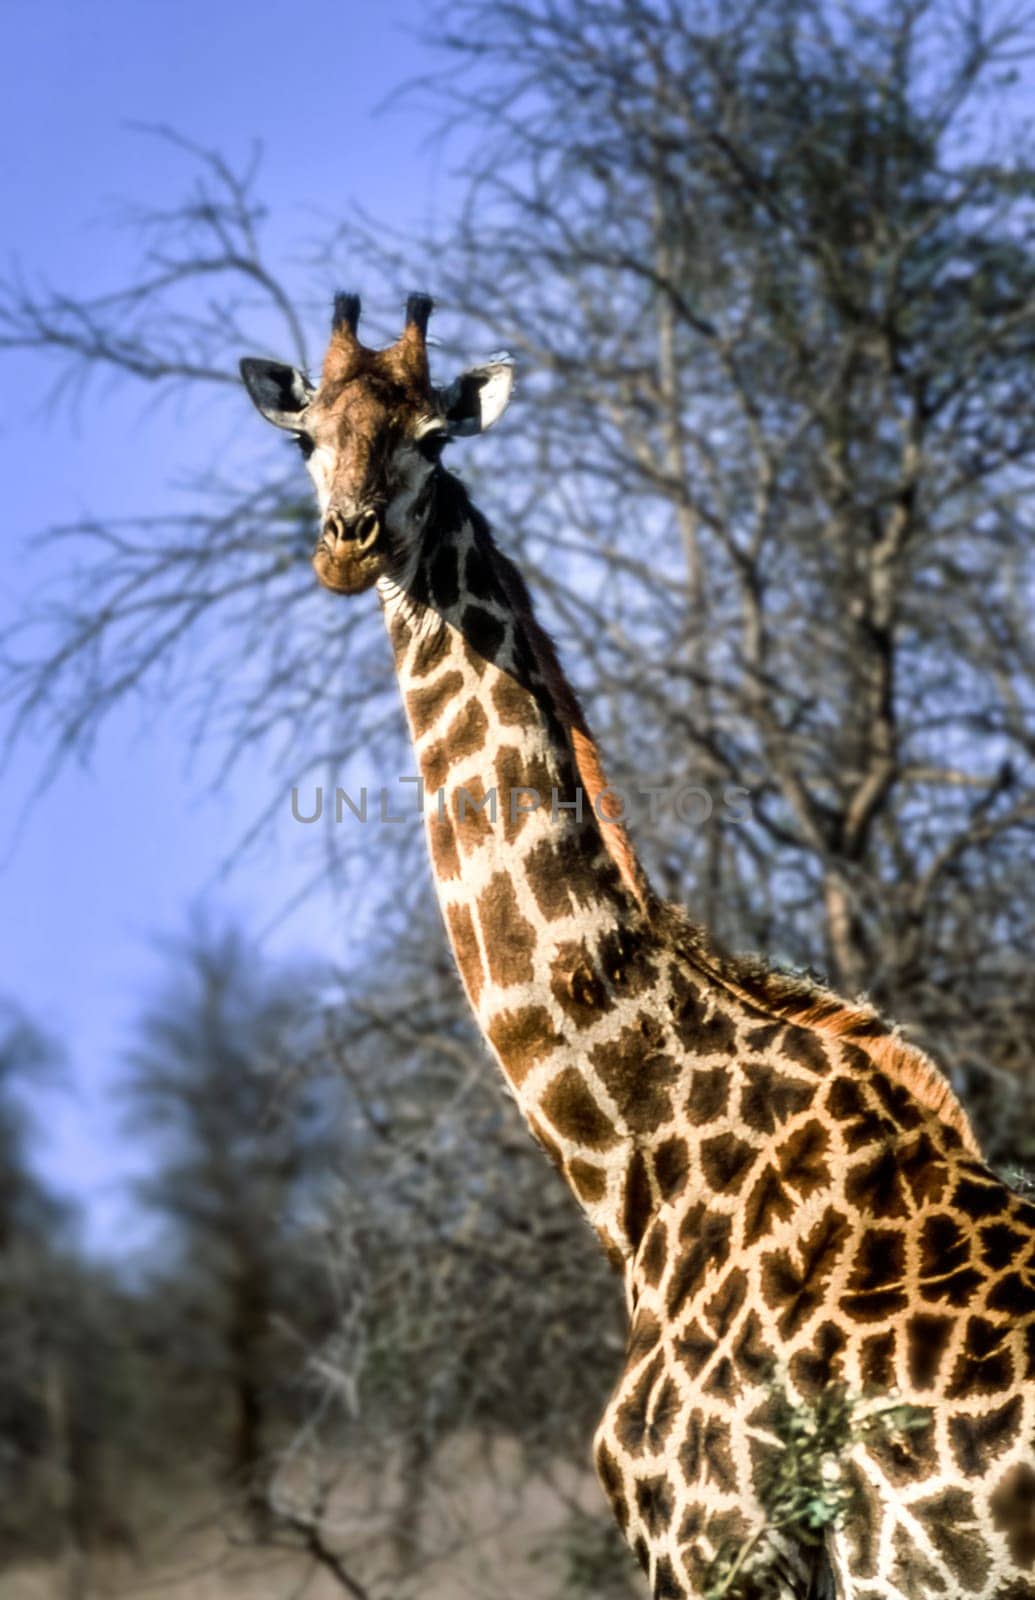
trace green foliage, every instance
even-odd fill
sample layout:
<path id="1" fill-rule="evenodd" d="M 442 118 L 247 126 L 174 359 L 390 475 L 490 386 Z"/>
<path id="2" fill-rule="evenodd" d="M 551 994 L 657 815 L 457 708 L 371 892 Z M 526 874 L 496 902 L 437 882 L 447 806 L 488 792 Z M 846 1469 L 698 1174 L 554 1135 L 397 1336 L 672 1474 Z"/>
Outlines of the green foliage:
<path id="1" fill-rule="evenodd" d="M 851 1517 L 855 1492 L 847 1471 L 853 1448 L 878 1436 L 888 1439 L 929 1424 L 930 1411 L 904 1403 L 860 1397 L 841 1385 L 833 1385 L 823 1391 L 814 1404 L 790 1405 L 779 1390 L 773 1393 L 771 1427 L 778 1443 L 764 1459 L 757 1485 L 767 1519 L 757 1532 L 741 1543 L 719 1552 L 707 1576 L 705 1600 L 746 1600 L 756 1595 L 779 1554 L 772 1535 L 782 1535 L 798 1546 L 819 1546 L 827 1530 Z"/>

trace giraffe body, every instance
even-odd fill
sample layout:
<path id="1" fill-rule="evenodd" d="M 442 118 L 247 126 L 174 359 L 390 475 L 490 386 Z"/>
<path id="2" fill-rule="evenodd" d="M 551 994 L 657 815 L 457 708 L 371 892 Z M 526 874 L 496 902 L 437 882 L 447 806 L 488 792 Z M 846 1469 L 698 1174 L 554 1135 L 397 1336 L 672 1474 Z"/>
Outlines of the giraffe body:
<path id="1" fill-rule="evenodd" d="M 313 563 L 325 585 L 348 594 L 377 583 L 424 788 L 429 850 L 449 939 L 474 1013 L 533 1132 L 560 1169 L 624 1280 L 631 1324 L 625 1366 L 596 1437 L 596 1464 L 605 1490 L 659 1600 L 716 1594 L 789 1600 L 918 1600 L 929 1595 L 1004 1600 L 1035 1596 L 1035 1208 L 986 1170 L 960 1107 L 930 1062 L 902 1044 L 867 1010 L 722 956 L 702 932 L 655 898 L 609 805 L 595 748 L 518 574 L 427 442 L 491 423 L 510 389 L 499 366 L 477 369 L 446 391 L 431 390 L 422 344 L 428 303 L 412 300 L 406 335 L 390 352 L 367 352 L 356 340 L 357 303 L 340 304 L 320 390 L 289 370 L 254 362 L 244 376 L 262 411 L 307 439 L 325 526 Z M 773 1521 L 771 1488 L 787 1411 L 844 1391 L 875 1416 L 830 1464 L 847 1508 L 819 1539 Z M 909 1427 L 880 1425 L 888 1406 L 906 1407 Z"/>
<path id="2" fill-rule="evenodd" d="M 825 1542 L 839 1595 L 869 1600 L 946 1595 L 1032 1595 L 1035 1408 L 1035 1208 L 997 1180 L 951 1129 L 879 1069 L 858 1044 L 738 1008 L 698 987 L 706 1015 L 734 1022 L 728 1044 L 688 1062 L 690 1125 L 679 1129 L 688 1151 L 682 1189 L 653 1213 L 629 1273 L 631 1332 L 625 1368 L 597 1436 L 597 1464 L 613 1506 L 661 1596 L 705 1592 L 708 1573 L 767 1524 L 766 1485 L 777 1459 L 780 1407 L 815 1404 L 832 1387 L 909 1407 L 909 1427 L 881 1426 L 853 1447 L 841 1481 L 852 1493 L 850 1510 Z M 710 1116 L 695 1125 L 693 1108 L 707 1102 Z M 809 1573 L 808 1549 L 797 1551 L 801 1574 Z M 803 1575 L 788 1593 L 811 1593 Z"/>

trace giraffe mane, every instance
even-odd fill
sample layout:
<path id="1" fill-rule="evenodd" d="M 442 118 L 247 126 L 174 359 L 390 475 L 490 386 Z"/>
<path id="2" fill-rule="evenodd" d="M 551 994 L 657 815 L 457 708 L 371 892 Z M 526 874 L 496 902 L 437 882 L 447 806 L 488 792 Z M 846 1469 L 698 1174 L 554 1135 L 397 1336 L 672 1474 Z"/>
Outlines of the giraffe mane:
<path id="1" fill-rule="evenodd" d="M 536 618 L 527 586 L 517 567 L 493 544 L 496 569 L 509 603 L 519 619 L 558 716 L 570 739 L 581 788 L 593 812 L 602 840 L 618 871 L 624 885 L 643 910 L 648 910 L 651 897 L 645 874 L 625 826 L 605 799 L 598 808 L 598 801 L 610 791 L 599 749 L 589 730 L 580 702 L 561 665 L 552 639 Z"/>
<path id="2" fill-rule="evenodd" d="M 903 1038 L 872 1006 L 860 1001 L 849 1001 L 822 986 L 768 971 L 760 987 L 765 1000 L 775 1013 L 802 1026 L 856 1044 L 891 1080 L 904 1086 L 917 1101 L 958 1133 L 967 1149 L 980 1157 L 981 1151 L 967 1115 L 945 1074 L 922 1048 Z"/>
<path id="3" fill-rule="evenodd" d="M 943 1072 L 925 1050 L 907 1040 L 864 999 L 848 1000 L 813 979 L 782 972 L 755 957 L 725 954 L 678 907 L 665 907 L 667 913 L 674 913 L 682 929 L 682 938 L 675 934 L 689 960 L 732 993 L 769 1017 L 852 1043 L 895 1083 L 905 1088 L 922 1106 L 955 1131 L 970 1154 L 984 1159 L 967 1114 Z"/>

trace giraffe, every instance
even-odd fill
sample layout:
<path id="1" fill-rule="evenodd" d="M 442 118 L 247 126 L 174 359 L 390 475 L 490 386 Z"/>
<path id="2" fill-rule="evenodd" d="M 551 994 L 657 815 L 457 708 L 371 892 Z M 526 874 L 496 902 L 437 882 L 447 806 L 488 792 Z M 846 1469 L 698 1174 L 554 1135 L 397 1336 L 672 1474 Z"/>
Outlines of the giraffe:
<path id="1" fill-rule="evenodd" d="M 410 296 L 403 335 L 385 350 L 359 342 L 359 297 L 339 294 L 320 380 L 256 357 L 241 362 L 243 382 L 262 415 L 297 438 L 315 487 L 322 523 L 312 565 L 326 589 L 348 597 L 374 587 L 382 609 L 424 791 L 428 849 L 447 932 L 471 1009 L 533 1134 L 559 1169 L 624 1282 L 630 1324 L 624 1366 L 595 1438 L 600 1482 L 658 1600 L 713 1596 L 859 1600 L 1016 1600 L 1035 1595 L 1035 1207 L 988 1170 L 962 1107 L 935 1065 L 867 1006 L 722 950 L 710 934 L 655 894 L 634 852 L 579 705 L 517 570 L 440 456 L 450 439 L 482 432 L 501 417 L 511 395 L 511 364 L 495 359 L 435 388 L 425 346 L 430 298 Z M 858 1428 L 830 1463 L 846 1509 L 815 1538 L 773 1517 L 770 1488 L 785 1447 L 780 1421 L 839 1393 L 892 1416 L 905 1406 L 910 1423 Z"/>

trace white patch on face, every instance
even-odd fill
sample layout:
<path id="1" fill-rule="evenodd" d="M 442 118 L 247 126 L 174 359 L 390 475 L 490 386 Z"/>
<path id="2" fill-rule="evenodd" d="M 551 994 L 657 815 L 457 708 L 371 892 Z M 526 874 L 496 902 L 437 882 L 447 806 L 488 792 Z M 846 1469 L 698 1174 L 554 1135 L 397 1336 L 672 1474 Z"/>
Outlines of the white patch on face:
<path id="1" fill-rule="evenodd" d="M 336 457 L 333 448 L 317 445 L 306 459 L 305 464 L 313 482 L 318 501 L 321 516 L 325 514 L 329 503 L 333 471 Z"/>

